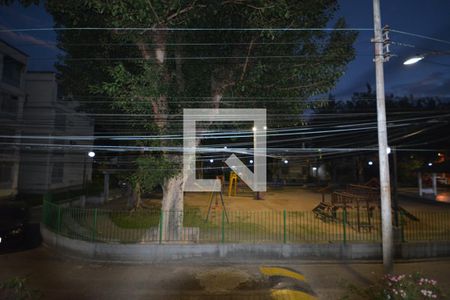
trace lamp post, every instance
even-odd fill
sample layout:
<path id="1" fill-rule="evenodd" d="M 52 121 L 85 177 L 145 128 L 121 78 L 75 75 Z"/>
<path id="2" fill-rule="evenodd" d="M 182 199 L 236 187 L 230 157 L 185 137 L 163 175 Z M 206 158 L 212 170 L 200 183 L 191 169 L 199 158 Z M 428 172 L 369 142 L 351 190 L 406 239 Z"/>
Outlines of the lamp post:
<path id="1" fill-rule="evenodd" d="M 87 187 L 86 180 L 87 182 L 86 167 L 87 162 L 86 159 L 86 155 L 83 155 L 83 180 L 82 184 L 83 186 L 83 190 L 85 198 L 87 197 Z M 93 158 L 96 156 L 95 152 L 91 151 L 90 150 L 87 154 L 88 157 Z"/>

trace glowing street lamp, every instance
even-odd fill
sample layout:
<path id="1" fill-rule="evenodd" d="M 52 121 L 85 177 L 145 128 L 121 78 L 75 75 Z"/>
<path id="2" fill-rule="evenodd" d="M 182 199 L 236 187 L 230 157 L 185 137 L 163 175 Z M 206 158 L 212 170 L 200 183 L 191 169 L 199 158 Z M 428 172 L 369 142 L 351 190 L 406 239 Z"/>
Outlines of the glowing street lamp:
<path id="1" fill-rule="evenodd" d="M 86 167 L 87 163 L 86 156 L 85 152 L 83 155 L 83 174 L 82 183 L 83 187 L 84 197 L 87 197 L 87 169 Z M 88 157 L 90 158 L 94 158 L 96 154 L 94 151 L 89 151 L 87 154 Z"/>
<path id="2" fill-rule="evenodd" d="M 418 55 L 420 56 L 414 56 L 409 58 L 402 63 L 405 65 L 411 65 L 416 63 L 424 59 L 426 57 L 422 55 Z"/>
<path id="3" fill-rule="evenodd" d="M 428 52 L 420 54 L 413 56 L 410 57 L 403 62 L 403 65 L 411 65 L 416 63 L 420 61 L 429 56 L 441 56 L 450 55 L 450 51 L 431 51 L 433 52 Z"/>

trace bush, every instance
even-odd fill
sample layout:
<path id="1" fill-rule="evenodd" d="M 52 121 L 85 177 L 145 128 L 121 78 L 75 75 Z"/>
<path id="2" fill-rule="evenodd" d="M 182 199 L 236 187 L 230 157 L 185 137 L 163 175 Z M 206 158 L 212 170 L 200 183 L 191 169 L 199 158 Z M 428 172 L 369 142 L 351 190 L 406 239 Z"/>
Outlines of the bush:
<path id="1" fill-rule="evenodd" d="M 348 294 L 341 299 L 345 300 L 356 299 L 379 300 L 406 300 L 439 299 L 446 299 L 439 287 L 436 280 L 425 278 L 419 273 L 415 273 L 408 275 L 403 274 L 401 275 L 387 275 L 373 285 L 365 288 L 356 287 L 355 285 L 348 285 Z"/>
<path id="2" fill-rule="evenodd" d="M 7 300 L 34 300 L 41 299 L 42 295 L 39 291 L 28 288 L 26 284 L 27 280 L 26 278 L 18 277 L 14 277 L 0 283 L 0 299 Z"/>

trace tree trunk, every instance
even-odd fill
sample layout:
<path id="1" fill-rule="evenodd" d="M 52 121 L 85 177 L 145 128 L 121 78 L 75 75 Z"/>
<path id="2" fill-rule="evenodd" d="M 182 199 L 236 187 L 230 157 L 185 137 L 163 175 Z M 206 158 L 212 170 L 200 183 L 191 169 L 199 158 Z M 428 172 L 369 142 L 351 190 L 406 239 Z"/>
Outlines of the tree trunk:
<path id="1" fill-rule="evenodd" d="M 141 189 L 140 184 L 138 181 L 135 185 L 133 192 L 133 194 L 134 208 L 137 209 L 141 208 Z"/>
<path id="2" fill-rule="evenodd" d="M 162 209 L 162 221 L 160 227 L 163 241 L 182 239 L 183 225 L 183 174 L 181 173 L 166 180 L 162 186 L 163 192 Z M 167 69 L 164 67 L 166 55 L 166 31 L 158 31 L 151 37 L 155 45 L 154 52 L 154 57 L 157 64 L 165 71 L 162 77 L 162 81 L 169 84 L 171 76 Z M 167 127 L 168 109 L 168 100 L 167 95 L 162 94 L 151 102 L 156 124 L 162 133 L 166 131 Z M 140 47 L 143 57 L 147 59 L 150 57 L 150 50 L 144 46 Z M 176 70 L 181 74 L 181 65 L 178 62 Z M 184 85 L 184 82 L 179 81 L 178 85 Z"/>
<path id="3" fill-rule="evenodd" d="M 162 212 L 163 216 L 162 227 L 162 238 L 164 241 L 175 240 L 181 240 L 183 237 L 183 210 L 184 206 L 183 191 L 183 175 L 184 174 L 180 173 L 166 180 L 165 181 L 162 187 L 163 191 Z"/>
<path id="4" fill-rule="evenodd" d="M 363 157 L 356 157 L 357 175 L 357 182 L 360 184 L 364 183 L 365 180 L 364 175 L 364 164 Z"/>

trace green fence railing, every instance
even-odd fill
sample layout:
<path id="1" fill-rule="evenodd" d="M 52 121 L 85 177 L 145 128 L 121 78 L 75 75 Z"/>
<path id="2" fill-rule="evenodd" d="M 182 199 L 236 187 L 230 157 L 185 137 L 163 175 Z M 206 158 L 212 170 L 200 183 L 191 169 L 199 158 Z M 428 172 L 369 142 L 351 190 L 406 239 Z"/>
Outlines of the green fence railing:
<path id="1" fill-rule="evenodd" d="M 227 211 L 226 215 L 223 211 L 212 212 L 207 218 L 206 212 L 196 209 L 188 209 L 182 212 L 154 210 L 144 210 L 132 211 L 100 209 L 96 208 L 90 209 L 74 207 L 65 207 L 46 201 L 43 207 L 43 223 L 49 229 L 59 234 L 75 239 L 111 243 L 161 243 L 171 241 L 205 243 L 336 243 L 381 242 L 381 218 L 379 210 L 367 212 L 337 211 L 331 218 L 323 219 L 316 218 L 313 212 L 305 211 Z M 419 211 L 399 215 L 398 240 L 403 242 L 420 241 L 450 241 L 450 211 Z"/>

